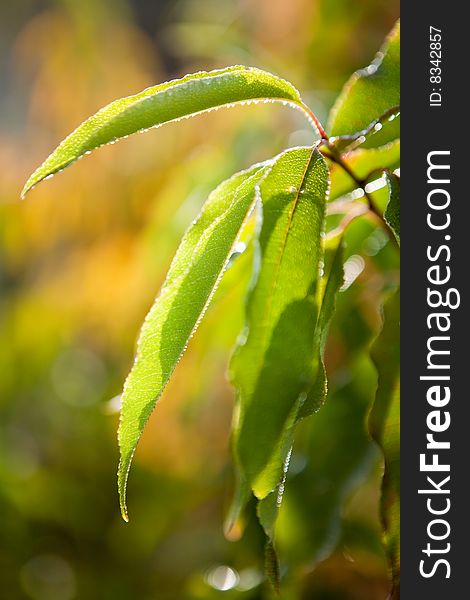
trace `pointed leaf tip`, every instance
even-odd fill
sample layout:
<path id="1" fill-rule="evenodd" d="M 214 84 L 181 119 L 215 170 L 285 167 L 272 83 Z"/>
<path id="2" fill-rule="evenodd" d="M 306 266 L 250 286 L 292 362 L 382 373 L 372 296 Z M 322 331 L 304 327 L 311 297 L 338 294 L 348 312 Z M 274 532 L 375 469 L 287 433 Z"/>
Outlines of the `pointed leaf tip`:
<path id="1" fill-rule="evenodd" d="M 104 107 L 76 128 L 33 173 L 26 183 L 21 193 L 22 198 L 37 184 L 48 177 L 64 169 L 81 157 L 99 147 L 136 133 L 193 115 L 200 114 L 221 107 L 253 102 L 276 101 L 286 103 L 301 108 L 311 120 L 310 112 L 306 110 L 297 89 L 286 80 L 254 67 L 234 66 L 223 69 L 196 73 L 148 88 L 137 94 L 116 100 Z"/>
<path id="2" fill-rule="evenodd" d="M 124 471 L 121 458 L 119 463 L 118 470 L 118 492 L 120 508 L 122 519 L 127 523 L 129 522 L 128 509 L 127 510 L 126 494 L 129 466 Z"/>
<path id="3" fill-rule="evenodd" d="M 331 136 L 338 138 L 347 137 L 350 141 L 362 136 L 364 145 L 370 147 L 379 147 L 400 137 L 400 119 L 398 118 L 400 101 L 400 22 L 398 21 L 386 39 L 380 51 L 370 65 L 354 73 L 346 84 L 337 99 L 330 113 L 328 130 Z M 380 128 L 375 129 L 374 125 L 380 123 Z M 387 115 L 392 119 L 383 118 Z"/>
<path id="4" fill-rule="evenodd" d="M 135 361 L 124 387 L 118 437 L 121 456 L 118 471 L 118 486 L 122 516 L 127 521 L 126 491 L 129 472 L 135 450 L 147 421 L 206 310 L 230 258 L 233 248 L 257 198 L 255 190 L 271 167 L 267 162 L 241 172 L 221 184 L 208 198 L 199 217 L 186 232 L 178 249 L 160 293 L 146 318 L 140 334 Z"/>

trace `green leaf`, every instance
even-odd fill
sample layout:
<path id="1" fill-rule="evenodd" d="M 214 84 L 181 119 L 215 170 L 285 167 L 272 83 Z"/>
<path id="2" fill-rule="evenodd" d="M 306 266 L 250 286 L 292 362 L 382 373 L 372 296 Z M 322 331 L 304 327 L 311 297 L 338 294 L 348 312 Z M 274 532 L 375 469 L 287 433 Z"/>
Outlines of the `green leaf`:
<path id="1" fill-rule="evenodd" d="M 278 455 L 286 455 L 288 449 L 282 447 L 286 425 L 295 418 L 298 409 L 314 381 L 314 365 L 315 359 L 314 336 L 318 310 L 316 295 L 322 252 L 320 244 L 328 185 L 328 172 L 324 159 L 315 148 L 290 149 L 281 155 L 260 187 L 262 203 L 262 224 L 259 234 L 256 261 L 256 276 L 247 302 L 247 324 L 244 336 L 231 361 L 231 375 L 238 392 L 238 417 L 234 432 L 234 449 L 237 463 L 242 474 L 240 478 L 241 486 L 245 488 L 247 482 L 257 497 L 262 499 L 277 486 L 282 470 Z"/>
<path id="2" fill-rule="evenodd" d="M 400 314 L 400 294 L 398 289 L 384 305 L 383 324 L 383 329 L 372 347 L 371 354 L 378 372 L 378 385 L 375 401 L 369 417 L 369 428 L 373 438 L 384 452 L 385 468 L 382 486 L 381 513 L 383 523 L 385 544 L 392 572 L 393 582 L 395 590 L 399 588 L 400 568 L 400 431 L 399 427 L 400 417 L 400 332 L 399 328 Z"/>
<path id="3" fill-rule="evenodd" d="M 220 185 L 209 197 L 199 217 L 188 230 L 184 236 L 159 295 L 147 316 L 140 335 L 135 362 L 124 386 L 119 434 L 121 457 L 118 474 L 119 495 L 123 517 L 127 521 L 126 488 L 130 466 L 135 449 L 146 422 L 205 311 L 210 301 L 230 257 L 233 247 L 244 224 L 256 201 L 256 188 L 269 170 L 270 164 L 257 165 L 246 171 L 237 174 Z"/>
<path id="4" fill-rule="evenodd" d="M 386 171 L 385 174 L 389 191 L 389 200 L 385 209 L 384 214 L 385 220 L 392 230 L 399 245 L 400 245 L 400 178 L 393 173 Z"/>
<path id="5" fill-rule="evenodd" d="M 312 418 L 304 420 L 298 427 L 291 468 L 286 483 L 282 507 L 276 527 L 276 543 L 287 564 L 312 568 L 317 562 L 326 558 L 335 548 L 339 540 L 342 528 L 342 517 L 346 500 L 367 476 L 377 456 L 376 446 L 371 442 L 364 425 L 373 398 L 376 375 L 369 353 L 370 342 L 373 332 L 369 320 L 364 317 L 364 288 L 359 283 L 336 295 L 335 312 L 330 334 L 331 338 L 333 364 L 339 355 L 342 362 L 330 371 L 328 400 Z"/>
<path id="6" fill-rule="evenodd" d="M 285 484 L 290 460 L 291 449 L 293 444 L 295 428 L 299 420 L 312 414 L 323 404 L 327 393 L 327 377 L 324 362 L 324 353 L 328 331 L 336 306 L 336 296 L 343 282 L 343 246 L 341 239 L 333 251 L 329 250 L 328 254 L 332 254 L 332 258 L 329 262 L 329 272 L 323 290 L 319 290 L 322 296 L 321 306 L 316 324 L 314 338 L 314 347 L 317 355 L 312 364 L 316 378 L 303 403 L 298 405 L 296 410 L 286 424 L 279 454 L 275 459 L 278 465 L 283 467 L 281 477 L 275 489 L 265 497 L 259 500 L 257 510 L 258 517 L 268 539 L 266 555 L 266 560 L 277 562 L 277 557 L 274 542 L 274 531 L 285 488 Z M 274 589 L 278 588 L 279 583 L 275 578 L 271 580 Z M 271 573 L 279 573 L 275 569 Z"/>
<path id="7" fill-rule="evenodd" d="M 399 118 L 391 121 L 383 120 L 385 114 L 391 116 L 397 112 L 400 102 L 400 23 L 398 22 L 390 34 L 374 60 L 369 66 L 356 72 L 345 85 L 331 112 L 329 122 L 329 130 L 332 137 L 345 136 L 360 137 L 370 127 L 379 122 L 382 128 L 369 138 L 369 145 L 377 147 L 399 137 Z"/>
<path id="8" fill-rule="evenodd" d="M 252 67 L 235 66 L 209 72 L 200 72 L 148 88 L 138 94 L 116 100 L 103 108 L 75 129 L 31 176 L 26 183 L 22 192 L 22 197 L 37 183 L 72 164 L 75 160 L 101 146 L 138 132 L 220 107 L 241 103 L 267 101 L 280 101 L 305 108 L 298 92 L 290 83 L 274 75 Z"/>

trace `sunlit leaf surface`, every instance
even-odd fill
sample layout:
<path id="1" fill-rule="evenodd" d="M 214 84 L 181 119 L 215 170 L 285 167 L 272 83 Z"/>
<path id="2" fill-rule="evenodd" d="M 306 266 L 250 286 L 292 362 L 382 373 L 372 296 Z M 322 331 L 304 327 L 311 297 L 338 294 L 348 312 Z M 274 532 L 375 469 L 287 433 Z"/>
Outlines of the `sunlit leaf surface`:
<path id="1" fill-rule="evenodd" d="M 124 386 L 119 437 L 121 456 L 119 471 L 119 491 L 123 516 L 127 520 L 127 512 L 125 496 L 128 474 L 133 454 L 146 422 L 205 311 L 228 261 L 240 231 L 256 200 L 255 188 L 265 175 L 269 167 L 260 165 L 234 176 L 219 186 L 209 197 L 200 216 L 187 231 L 174 258 L 165 282 L 156 301 L 148 315 L 141 331 L 135 362 Z"/>
<path id="2" fill-rule="evenodd" d="M 356 72 L 346 84 L 331 112 L 329 126 L 329 133 L 333 136 L 350 136 L 354 137 L 363 135 L 370 125 L 377 122 L 381 126 L 370 136 L 369 145 L 376 147 L 399 137 L 399 119 L 395 118 L 391 121 L 386 120 L 398 112 L 400 101 L 400 26 L 399 21 L 388 37 L 385 43 L 370 65 Z M 381 122 L 383 115 L 388 115 L 385 120 Z"/>
<path id="3" fill-rule="evenodd" d="M 255 278 L 247 303 L 247 323 L 244 337 L 234 355 L 231 366 L 232 378 L 238 390 L 238 420 L 235 431 L 235 452 L 241 468 L 256 495 L 261 498 L 273 490 L 278 482 L 282 465 L 278 464 L 279 445 L 283 442 L 283 433 L 289 420 L 293 418 L 314 380 L 314 333 L 318 310 L 316 297 L 321 257 L 320 237 L 322 232 L 328 181 L 328 173 L 324 159 L 314 148 L 288 150 L 277 160 L 269 174 L 260 187 L 262 202 L 262 222 L 259 236 Z"/>
<path id="4" fill-rule="evenodd" d="M 119 99 L 106 106 L 79 126 L 73 133 L 68 136 L 46 160 L 29 178 L 22 192 L 23 196 L 34 186 L 42 180 L 65 168 L 79 158 L 99 147 L 135 133 L 189 116 L 230 104 L 263 101 L 281 101 L 299 106 L 303 105 L 299 93 L 290 83 L 271 74 L 252 67 L 236 66 L 214 71 L 195 73 L 176 80 L 151 87 L 135 95 Z"/>
<path id="5" fill-rule="evenodd" d="M 258 501 L 257 514 L 268 539 L 268 544 L 266 554 L 266 560 L 276 563 L 277 559 L 274 541 L 275 527 L 285 488 L 294 436 L 295 429 L 298 421 L 317 411 L 325 400 L 327 392 L 327 376 L 324 361 L 324 355 L 326 340 L 330 323 L 336 307 L 336 296 L 343 282 L 343 247 L 341 239 L 334 250 L 327 253 L 333 255 L 328 262 L 329 270 L 323 290 L 319 288 L 320 306 L 314 334 L 314 351 L 317 355 L 312 358 L 312 365 L 314 373 L 314 380 L 303 402 L 287 422 L 283 434 L 283 438 L 278 450 L 278 455 L 273 457 L 271 469 L 275 472 L 277 460 L 277 469 L 282 468 L 281 475 L 274 490 L 266 496 Z M 275 589 L 279 586 L 279 582 L 271 576 L 271 583 Z M 272 570 L 273 574 L 278 574 L 278 570 Z"/>

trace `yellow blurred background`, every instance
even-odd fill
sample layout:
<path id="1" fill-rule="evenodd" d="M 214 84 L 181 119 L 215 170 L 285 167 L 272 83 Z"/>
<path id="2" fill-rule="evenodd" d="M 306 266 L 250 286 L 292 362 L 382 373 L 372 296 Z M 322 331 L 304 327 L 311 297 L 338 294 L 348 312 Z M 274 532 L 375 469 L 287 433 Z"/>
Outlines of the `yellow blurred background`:
<path id="1" fill-rule="evenodd" d="M 233 486 L 229 438 L 233 393 L 226 379 L 226 363 L 243 321 L 243 296 L 250 274 L 250 260 L 238 261 L 228 272 L 205 319 L 145 431 L 137 453 L 129 491 L 131 524 L 124 524 L 119 515 L 115 477 L 117 462 L 117 397 L 130 366 L 138 329 L 160 286 L 183 231 L 194 218 L 210 190 L 230 174 L 290 146 L 312 142 L 303 116 L 281 106 L 252 106 L 219 111 L 133 137 L 100 150 L 33 191 L 25 202 L 18 200 L 24 180 L 69 131 L 107 102 L 185 73 L 236 64 L 262 67 L 293 82 L 322 121 L 351 72 L 369 62 L 398 16 L 398 1 L 368 0 L 157 0 L 17 0 L 0 5 L 0 598 L 46 600 L 270 598 L 269 588 L 263 584 L 263 539 L 253 512 L 242 539 L 229 541 L 223 537 L 222 524 Z M 381 547 L 377 511 L 380 465 L 373 450 L 358 491 L 351 489 L 342 509 L 343 527 L 331 542 L 332 557 L 305 563 L 295 548 L 295 514 L 290 523 L 288 500 L 281 535 L 287 549 L 285 599 L 362 600 L 385 598 L 388 583 L 386 565 Z M 376 328 L 376 315 L 368 315 L 369 290 L 358 291 L 366 324 Z M 329 359 L 340 380 L 343 367 L 340 350 Z"/>

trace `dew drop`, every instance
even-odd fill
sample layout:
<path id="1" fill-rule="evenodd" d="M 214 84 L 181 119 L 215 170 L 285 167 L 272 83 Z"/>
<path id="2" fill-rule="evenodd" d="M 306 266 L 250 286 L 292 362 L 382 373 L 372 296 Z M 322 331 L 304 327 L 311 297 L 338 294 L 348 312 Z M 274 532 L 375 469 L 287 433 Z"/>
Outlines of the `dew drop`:
<path id="1" fill-rule="evenodd" d="M 247 246 L 246 243 L 240 241 L 236 243 L 233 249 L 233 251 L 239 253 L 239 254 L 243 253 L 246 249 Z"/>
<path id="2" fill-rule="evenodd" d="M 349 195 L 349 196 L 352 200 L 356 200 L 362 198 L 364 195 L 364 190 L 360 188 L 356 188 L 358 189 L 352 191 Z"/>
<path id="3" fill-rule="evenodd" d="M 213 588 L 220 591 L 227 591 L 232 589 L 239 583 L 239 576 L 237 572 L 229 566 L 222 565 L 217 567 L 216 567 L 209 571 L 206 576 L 206 582 Z"/>
<path id="4" fill-rule="evenodd" d="M 376 191 L 382 188 L 386 185 L 386 180 L 383 176 L 369 183 L 365 186 L 365 190 L 367 193 L 371 193 Z"/>
<path id="5" fill-rule="evenodd" d="M 351 255 L 344 264 L 344 282 L 340 290 L 342 292 L 346 291 L 363 271 L 365 267 L 365 262 L 363 258 L 359 255 Z"/>

